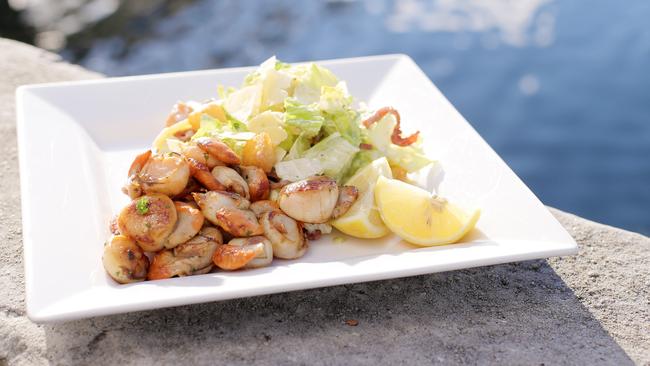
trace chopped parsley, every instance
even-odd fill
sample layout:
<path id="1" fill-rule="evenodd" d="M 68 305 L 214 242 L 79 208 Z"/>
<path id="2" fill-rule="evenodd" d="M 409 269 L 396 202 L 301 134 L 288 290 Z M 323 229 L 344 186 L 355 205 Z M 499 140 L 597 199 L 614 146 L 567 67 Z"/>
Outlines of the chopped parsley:
<path id="1" fill-rule="evenodd" d="M 137 212 L 141 215 L 145 215 L 149 210 L 149 205 L 150 203 L 147 197 L 141 197 L 136 203 L 136 208 Z"/>

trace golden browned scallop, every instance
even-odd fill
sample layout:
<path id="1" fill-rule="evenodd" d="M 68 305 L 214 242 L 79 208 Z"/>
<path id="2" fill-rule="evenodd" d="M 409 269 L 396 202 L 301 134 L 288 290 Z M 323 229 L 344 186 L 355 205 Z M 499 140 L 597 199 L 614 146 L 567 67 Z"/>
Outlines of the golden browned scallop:
<path id="1" fill-rule="evenodd" d="M 315 176 L 284 186 L 281 190 L 278 199 L 278 203 L 282 211 L 292 218 L 299 221 L 311 223 L 323 223 L 328 221 L 331 217 L 339 195 L 339 190 L 335 180 L 325 176 Z"/>
<path id="2" fill-rule="evenodd" d="M 225 244 L 219 247 L 215 251 L 213 257 L 213 263 L 223 270 L 236 270 L 244 267 L 255 258 L 257 254 L 255 248 L 251 247 L 244 247 Z"/>
<path id="3" fill-rule="evenodd" d="M 278 204 L 276 202 L 269 200 L 262 200 L 251 203 L 250 210 L 253 211 L 258 219 L 266 212 L 271 211 L 280 211 Z"/>
<path id="4" fill-rule="evenodd" d="M 263 234 L 264 231 L 257 218 L 253 212 L 247 209 L 241 209 L 233 207 L 223 207 L 216 211 L 215 218 L 216 224 L 228 233 L 236 237 L 245 237 Z"/>
<path id="5" fill-rule="evenodd" d="M 202 185 L 209 190 L 226 190 L 226 187 L 221 184 L 212 174 L 207 166 L 200 162 L 192 158 L 186 158 L 190 168 L 190 172 L 191 176 L 195 179 Z"/>
<path id="6" fill-rule="evenodd" d="M 172 153 L 152 155 L 150 150 L 137 156 L 130 168 L 128 180 L 122 191 L 132 198 L 138 197 L 142 194 L 159 193 L 171 196 L 175 196 L 182 192 L 187 185 L 190 175 L 190 166 L 180 154 Z"/>
<path id="7" fill-rule="evenodd" d="M 246 181 L 240 176 L 238 172 L 231 168 L 223 166 L 218 166 L 213 168 L 212 173 L 214 177 L 221 185 L 225 187 L 225 190 L 231 192 L 236 193 L 245 198 L 250 199 L 249 187 Z"/>
<path id="8" fill-rule="evenodd" d="M 177 221 L 173 231 L 166 239 L 164 245 L 167 248 L 173 248 L 182 243 L 186 242 L 195 236 L 199 232 L 203 225 L 204 221 L 204 216 L 198 208 L 195 203 L 177 202 L 174 203 L 177 215 Z"/>
<path id="9" fill-rule="evenodd" d="M 218 225 L 218 222 L 216 218 L 216 214 L 218 210 L 224 207 L 232 207 L 242 209 L 248 209 L 250 206 L 250 202 L 237 194 L 223 191 L 210 191 L 205 193 L 193 193 L 192 196 L 200 208 L 205 218 L 213 224 Z"/>
<path id="10" fill-rule="evenodd" d="M 177 221 L 177 214 L 173 201 L 165 195 L 161 194 L 149 194 L 135 199 L 129 204 L 121 210 L 117 221 L 120 232 L 124 235 L 136 241 L 139 246 L 145 251 L 157 251 L 163 248 L 167 239 L 174 229 Z"/>
<path id="11" fill-rule="evenodd" d="M 255 237 L 241 238 L 235 238 L 229 241 L 227 245 L 243 247 L 253 248 L 256 254 L 254 258 L 243 267 L 246 268 L 258 268 L 267 266 L 271 264 L 273 259 L 273 250 L 271 242 L 265 236 L 253 236 Z"/>
<path id="12" fill-rule="evenodd" d="M 223 239 L 219 230 L 213 227 L 205 227 L 195 237 L 185 243 L 179 245 L 172 249 L 166 249 L 156 253 L 149 269 L 147 277 L 149 280 L 153 280 L 169 278 L 176 276 L 187 276 L 208 273 L 212 268 L 212 258 L 216 249 L 223 243 Z"/>
<path id="13" fill-rule="evenodd" d="M 217 166 L 225 164 L 219 160 L 196 145 L 191 143 L 183 146 L 181 150 L 181 154 L 187 158 L 193 159 L 200 163 L 205 165 L 209 170 Z"/>
<path id="14" fill-rule="evenodd" d="M 357 198 L 359 193 L 357 188 L 353 186 L 340 186 L 339 189 L 339 195 L 336 204 L 332 213 L 332 218 L 334 219 L 339 217 L 345 214 L 355 202 Z"/>
<path id="15" fill-rule="evenodd" d="M 197 146 L 206 152 L 212 155 L 217 159 L 222 162 L 228 165 L 233 165 L 240 164 L 241 160 L 239 156 L 226 144 L 216 138 L 208 137 L 200 137 L 195 140 Z"/>
<path id="16" fill-rule="evenodd" d="M 300 225 L 290 217 L 278 211 L 268 211 L 263 214 L 260 220 L 264 230 L 264 234 L 271 242 L 273 249 L 273 253 L 275 257 L 285 259 L 293 259 L 298 258 L 304 255 L 308 247 L 307 241 L 306 241 Z"/>
<path id="17" fill-rule="evenodd" d="M 268 199 L 270 192 L 270 184 L 266 174 L 261 168 L 254 166 L 240 166 L 241 175 L 247 183 L 250 196 L 250 201 L 254 202 Z"/>
<path id="18" fill-rule="evenodd" d="M 153 155 L 143 167 L 138 176 L 145 193 L 159 193 L 171 196 L 181 193 L 187 184 L 190 176 L 189 165 L 181 155 L 173 153 Z"/>
<path id="19" fill-rule="evenodd" d="M 139 246 L 131 239 L 123 235 L 115 235 L 105 246 L 102 261 L 104 267 L 109 276 L 119 283 L 123 284 L 141 281 L 145 280 L 149 264 L 149 260 Z"/>

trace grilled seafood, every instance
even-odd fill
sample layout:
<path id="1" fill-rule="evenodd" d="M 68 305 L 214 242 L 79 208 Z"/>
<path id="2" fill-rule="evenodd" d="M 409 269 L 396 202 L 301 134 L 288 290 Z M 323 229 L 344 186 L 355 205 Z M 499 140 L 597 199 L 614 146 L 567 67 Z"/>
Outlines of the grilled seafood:
<path id="1" fill-rule="evenodd" d="M 332 218 L 337 218 L 345 214 L 350 208 L 354 203 L 358 197 L 359 192 L 357 188 L 353 186 L 343 186 L 339 188 L 339 195 L 336 204 L 332 213 Z"/>
<path id="2" fill-rule="evenodd" d="M 240 166 L 241 175 L 248 185 L 248 190 L 250 194 L 250 201 L 253 202 L 268 199 L 270 191 L 270 183 L 263 169 L 255 166 Z"/>
<path id="3" fill-rule="evenodd" d="M 215 223 L 224 230 L 235 237 L 245 237 L 264 234 L 264 230 L 253 212 L 249 210 L 232 207 L 223 207 L 215 212 Z"/>
<path id="4" fill-rule="evenodd" d="M 217 166 L 212 170 L 212 174 L 214 177 L 225 189 L 220 189 L 236 193 L 245 198 L 250 200 L 250 196 L 248 183 L 233 169 L 228 167 L 222 166 Z"/>
<path id="5" fill-rule="evenodd" d="M 177 214 L 174 203 L 170 198 L 162 194 L 150 194 L 135 199 L 129 204 L 123 208 L 118 217 L 117 222 L 120 233 L 136 241 L 139 246 L 145 251 L 157 251 L 163 248 L 167 239 L 174 230 L 177 220 Z"/>
<path id="6" fill-rule="evenodd" d="M 190 174 L 198 181 L 209 190 L 224 190 L 227 188 L 221 184 L 212 174 L 207 166 L 200 162 L 192 158 L 185 158 L 189 164 L 190 168 Z"/>
<path id="7" fill-rule="evenodd" d="M 213 258 L 214 264 L 223 269 L 232 270 L 242 268 L 257 268 L 267 266 L 272 262 L 273 256 L 273 249 L 270 241 L 263 236 L 256 236 L 247 238 L 236 238 L 229 241 L 227 245 L 222 246 L 215 254 Z"/>
<path id="8" fill-rule="evenodd" d="M 204 165 L 210 170 L 216 166 L 223 165 L 225 164 L 216 158 L 216 157 L 200 148 L 199 146 L 192 144 L 188 145 L 184 145 L 181 150 L 181 154 L 186 158 L 193 159 L 198 162 Z"/>
<path id="9" fill-rule="evenodd" d="M 196 139 L 197 146 L 206 152 L 210 154 L 223 163 L 229 165 L 233 165 L 240 164 L 241 160 L 237 154 L 226 144 L 216 138 L 204 137 Z"/>
<path id="10" fill-rule="evenodd" d="M 164 242 L 164 246 L 167 248 L 173 248 L 182 243 L 186 242 L 195 236 L 199 231 L 203 225 L 204 221 L 204 217 L 195 204 L 182 202 L 174 202 L 177 215 L 177 220 L 174 229 Z"/>
<path id="11" fill-rule="evenodd" d="M 235 193 L 219 191 L 212 191 L 204 193 L 194 193 L 193 196 L 206 219 L 212 223 L 222 228 L 223 230 L 236 237 L 250 236 L 262 234 L 263 230 L 258 221 L 254 213 L 248 209 L 251 206 L 249 201 Z"/>
<path id="12" fill-rule="evenodd" d="M 212 257 L 215 251 L 223 242 L 222 236 L 218 229 L 211 227 L 206 227 L 190 240 L 177 246 L 173 249 L 166 249 L 159 252 L 155 255 L 153 259 L 147 275 L 147 279 L 152 280 L 168 278 L 176 276 L 187 276 L 208 273 L 212 268 Z"/>
<path id="13" fill-rule="evenodd" d="M 119 283 L 123 284 L 141 281 L 145 280 L 149 265 L 149 261 L 143 251 L 134 241 L 127 237 L 122 235 L 115 235 L 104 247 L 104 251 L 102 261 L 104 267 L 109 276 Z"/>
<path id="14" fill-rule="evenodd" d="M 285 186 L 281 189 L 278 200 L 278 203 L 282 211 L 292 218 L 302 222 L 313 223 L 324 223 L 330 219 L 339 196 L 339 189 L 335 180 L 325 176 L 314 176 L 301 181 L 295 182 Z"/>
<path id="15" fill-rule="evenodd" d="M 264 234 L 271 242 L 273 249 L 273 253 L 275 257 L 285 259 L 294 259 L 303 256 L 307 249 L 308 245 L 300 226 L 297 222 L 290 217 L 278 211 L 268 211 L 263 214 L 260 220 L 264 230 Z"/>
<path id="16" fill-rule="evenodd" d="M 137 156 L 131 165 L 127 182 L 123 188 L 123 192 L 133 199 L 143 194 L 155 193 L 159 193 L 171 196 L 181 193 L 186 186 L 188 182 L 190 171 L 189 165 L 180 154 L 173 153 L 153 155 L 150 150 Z"/>
<path id="17" fill-rule="evenodd" d="M 213 256 L 213 263 L 223 270 L 236 270 L 244 267 L 244 266 L 255 258 L 256 254 L 255 248 L 251 247 L 243 247 L 228 245 L 226 244 L 218 247 Z"/>
<path id="18" fill-rule="evenodd" d="M 196 203 L 197 203 L 206 219 L 217 226 L 216 214 L 218 210 L 224 207 L 230 207 L 242 209 L 248 209 L 250 206 L 250 202 L 244 198 L 235 193 L 220 191 L 211 191 L 204 193 L 193 193 L 192 195 Z"/>
<path id="19" fill-rule="evenodd" d="M 279 207 L 277 203 L 275 201 L 267 200 L 260 200 L 262 201 L 258 201 L 251 203 L 250 208 L 250 210 L 254 212 L 258 219 L 261 218 L 262 214 L 269 211 L 275 211 L 273 210 L 279 211 Z"/>

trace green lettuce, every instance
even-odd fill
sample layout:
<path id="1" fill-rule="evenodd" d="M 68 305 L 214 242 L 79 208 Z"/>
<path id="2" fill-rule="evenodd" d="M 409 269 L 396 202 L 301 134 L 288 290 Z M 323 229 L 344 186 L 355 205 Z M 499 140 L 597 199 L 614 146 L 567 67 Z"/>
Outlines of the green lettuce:
<path id="1" fill-rule="evenodd" d="M 284 103 L 285 107 L 285 117 L 284 122 L 285 128 L 290 134 L 297 135 L 303 134 L 307 138 L 315 137 L 319 132 L 323 124 L 324 119 L 316 105 L 318 104 L 302 104 L 294 98 L 287 98 Z"/>
<path id="2" fill-rule="evenodd" d="M 344 138 L 354 146 L 358 146 L 362 141 L 362 130 L 359 124 L 359 115 L 353 110 L 347 110 L 334 114 L 325 114 L 325 120 L 323 128 L 326 135 L 330 135 L 336 132 L 340 134 Z"/>
<path id="3" fill-rule="evenodd" d="M 298 136 L 295 140 L 289 151 L 285 157 L 284 156 L 284 160 L 291 160 L 301 158 L 304 154 L 310 147 L 311 142 L 311 138 L 307 137 L 304 133 Z"/>
<path id="4" fill-rule="evenodd" d="M 292 96 L 302 103 L 307 104 L 315 103 L 320 101 L 321 88 L 327 86 L 334 87 L 338 82 L 338 80 L 334 74 L 329 70 L 314 63 L 295 66 L 288 70 L 293 77 L 293 94 Z"/>
<path id="5" fill-rule="evenodd" d="M 338 133 L 334 133 L 317 143 L 304 153 L 304 157 L 318 161 L 323 169 L 323 174 L 338 180 L 340 180 L 345 173 L 355 154 L 359 151 L 358 147 L 351 144 Z"/>
<path id="6" fill-rule="evenodd" d="M 309 158 L 301 158 L 287 161 L 283 161 L 275 164 L 275 171 L 277 176 L 281 179 L 294 182 L 295 181 L 301 180 L 314 175 L 318 175 L 323 173 L 324 169 L 322 165 L 318 160 Z"/>
<path id="7" fill-rule="evenodd" d="M 341 178 L 341 182 L 346 182 L 351 177 L 358 171 L 375 160 L 383 156 L 378 150 L 373 149 L 371 150 L 361 150 L 355 155 L 345 173 Z"/>
<path id="8" fill-rule="evenodd" d="M 325 85 L 321 87 L 321 93 L 319 101 L 319 106 L 322 111 L 332 114 L 336 114 L 348 110 L 353 102 L 353 98 L 349 94 L 346 83 L 342 81 L 333 86 Z"/>

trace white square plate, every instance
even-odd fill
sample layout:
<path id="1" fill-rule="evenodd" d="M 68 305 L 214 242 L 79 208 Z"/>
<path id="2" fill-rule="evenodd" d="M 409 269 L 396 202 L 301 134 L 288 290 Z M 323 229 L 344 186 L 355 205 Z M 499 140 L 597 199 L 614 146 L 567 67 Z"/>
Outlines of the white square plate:
<path id="1" fill-rule="evenodd" d="M 129 199 L 119 191 L 134 154 L 147 148 L 161 128 L 171 105 L 178 100 L 203 100 L 215 95 L 217 84 L 238 85 L 251 68 L 241 68 L 26 86 L 17 89 L 17 125 L 20 163 L 27 313 L 36 322 L 55 321 L 350 283 L 407 276 L 515 261 L 576 253 L 577 244 L 540 202 L 454 108 L 409 57 L 402 54 L 321 62 L 348 83 L 351 94 L 375 108 L 391 105 L 401 112 L 405 132 L 421 129 L 427 155 L 441 162 L 445 173 L 439 192 L 455 201 L 483 209 L 475 231 L 458 244 L 431 248 L 413 248 L 393 236 L 378 240 L 349 239 L 336 244 L 329 235 L 313 243 L 304 258 L 292 261 L 275 260 L 272 267 L 231 273 L 219 272 L 196 276 L 118 286 L 105 274 L 101 262 L 103 244 L 109 236 L 108 221 Z"/>

